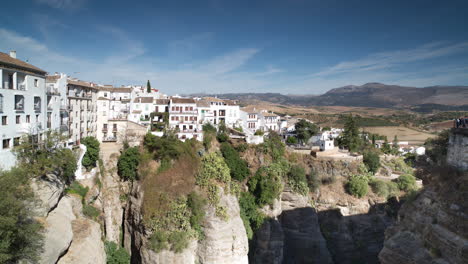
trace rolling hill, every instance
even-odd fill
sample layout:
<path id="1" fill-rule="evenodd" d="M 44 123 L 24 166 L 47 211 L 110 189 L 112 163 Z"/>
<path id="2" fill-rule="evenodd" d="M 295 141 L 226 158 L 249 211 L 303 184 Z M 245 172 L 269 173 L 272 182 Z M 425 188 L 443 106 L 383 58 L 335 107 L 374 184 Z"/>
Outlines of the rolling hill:
<path id="1" fill-rule="evenodd" d="M 278 93 L 241 93 L 219 94 L 215 96 L 230 99 L 239 100 L 243 102 L 251 102 L 257 100 L 286 105 L 315 106 L 344 106 L 367 107 L 400 108 L 414 108 L 415 110 L 428 111 L 428 109 L 459 110 L 468 110 L 468 86 L 434 86 L 421 88 L 392 85 L 388 85 L 380 83 L 368 83 L 360 86 L 350 85 L 330 90 L 324 94 L 316 96 L 314 95 L 285 95 Z"/>

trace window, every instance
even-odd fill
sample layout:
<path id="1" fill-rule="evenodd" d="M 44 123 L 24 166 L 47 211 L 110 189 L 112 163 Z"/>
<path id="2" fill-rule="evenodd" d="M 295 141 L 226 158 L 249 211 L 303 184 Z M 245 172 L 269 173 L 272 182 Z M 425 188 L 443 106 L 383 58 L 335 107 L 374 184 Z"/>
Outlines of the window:
<path id="1" fill-rule="evenodd" d="M 38 79 L 34 79 L 34 87 L 38 87 Z"/>
<path id="2" fill-rule="evenodd" d="M 41 109 L 41 98 L 37 96 L 35 96 L 34 99 L 34 110 L 36 111 L 40 111 Z"/>
<path id="3" fill-rule="evenodd" d="M 10 146 L 10 139 L 3 139 L 3 149 L 8 149 Z"/>
<path id="4" fill-rule="evenodd" d="M 7 116 L 2 116 L 2 125 L 7 125 L 8 123 L 8 121 Z"/>
<path id="5" fill-rule="evenodd" d="M 15 139 L 14 137 L 13 144 L 14 146 L 18 146 L 20 142 L 20 137 L 16 137 Z"/>
<path id="6" fill-rule="evenodd" d="M 26 123 L 30 123 L 30 115 L 26 115 Z"/>
<path id="7" fill-rule="evenodd" d="M 4 95 L 0 94 L 0 112 L 3 112 L 3 96 Z"/>
<path id="8" fill-rule="evenodd" d="M 21 122 L 21 116 L 20 115 L 16 115 L 16 124 L 20 124 Z"/>
<path id="9" fill-rule="evenodd" d="M 15 95 L 15 110 L 24 110 L 24 96 L 20 95 Z"/>
<path id="10" fill-rule="evenodd" d="M 107 97 L 107 93 L 104 93 L 104 97 Z"/>
<path id="11" fill-rule="evenodd" d="M 36 122 L 39 122 L 39 115 L 37 113 L 36 118 Z"/>

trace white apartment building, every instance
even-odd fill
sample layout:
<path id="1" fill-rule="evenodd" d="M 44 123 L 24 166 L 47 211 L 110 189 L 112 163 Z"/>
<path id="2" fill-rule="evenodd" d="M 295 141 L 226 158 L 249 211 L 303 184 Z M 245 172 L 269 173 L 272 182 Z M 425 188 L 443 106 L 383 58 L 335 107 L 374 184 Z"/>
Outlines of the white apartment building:
<path id="1" fill-rule="evenodd" d="M 96 84 L 75 79 L 68 78 L 67 83 L 67 93 L 69 116 L 69 144 L 80 144 L 80 140 L 88 136 L 92 136 L 96 137 L 97 123 L 97 101 L 98 87 Z"/>
<path id="2" fill-rule="evenodd" d="M 229 127 L 233 127 L 236 125 L 240 125 L 240 111 L 239 107 L 235 102 L 235 101 L 216 98 L 214 97 L 205 97 L 200 100 L 200 104 L 202 107 L 203 112 L 200 113 L 201 120 L 206 120 L 212 124 L 217 125 L 223 122 Z M 209 109 L 205 109 L 208 103 Z"/>
<path id="3" fill-rule="evenodd" d="M 0 137 L 0 168 L 5 169 L 11 168 L 15 164 L 16 160 L 14 155 L 11 151 L 13 147 L 19 143 L 21 136 L 28 134 L 36 135 L 38 141 L 45 127 L 46 108 L 45 71 L 30 64 L 16 58 L 16 52 L 13 51 L 8 54 L 0 52 Z"/>
<path id="4" fill-rule="evenodd" d="M 125 134 L 126 124 L 130 110 L 132 90 L 131 88 L 115 88 L 111 86 L 103 86 L 99 88 L 97 102 L 97 126 L 96 137 L 100 142 L 119 141 L 121 137 Z"/>
<path id="5" fill-rule="evenodd" d="M 203 140 L 203 136 L 201 123 L 198 119 L 198 110 L 197 105 L 195 100 L 191 98 L 171 98 L 169 104 L 169 127 L 176 130 L 178 138 L 182 140 L 194 138 L 201 141 Z"/>
<path id="6" fill-rule="evenodd" d="M 46 76 L 46 85 L 47 107 L 46 127 L 52 130 L 59 131 L 68 136 L 68 112 L 67 101 L 68 103 L 67 94 L 67 75 L 60 73 L 55 74 Z"/>
<path id="7" fill-rule="evenodd" d="M 151 113 L 155 111 L 154 104 L 154 100 L 156 100 L 152 97 L 147 96 L 145 97 L 135 97 L 130 105 L 130 115 L 128 119 L 139 124 L 148 125 L 150 124 L 150 119 Z"/>
<path id="8" fill-rule="evenodd" d="M 280 129 L 280 120 L 279 116 L 271 112 L 269 112 L 265 110 L 264 110 L 260 112 L 261 120 L 261 122 L 263 126 L 263 130 L 268 131 L 273 131 L 278 132 Z"/>

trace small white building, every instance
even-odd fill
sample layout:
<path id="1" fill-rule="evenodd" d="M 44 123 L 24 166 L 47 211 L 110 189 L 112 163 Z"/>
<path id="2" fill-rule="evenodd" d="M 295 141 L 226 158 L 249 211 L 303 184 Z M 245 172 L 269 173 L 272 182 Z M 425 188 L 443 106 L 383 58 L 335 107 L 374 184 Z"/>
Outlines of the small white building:
<path id="1" fill-rule="evenodd" d="M 322 140 L 319 140 L 319 146 L 321 151 L 333 150 L 334 148 L 334 140 L 332 139 L 326 139 Z"/>
<path id="2" fill-rule="evenodd" d="M 202 126 L 198 119 L 198 114 L 197 105 L 194 99 L 190 98 L 171 98 L 169 104 L 169 127 L 176 130 L 176 133 L 179 139 L 183 141 L 186 139 L 194 138 L 200 141 L 204 140 L 203 139 Z"/>

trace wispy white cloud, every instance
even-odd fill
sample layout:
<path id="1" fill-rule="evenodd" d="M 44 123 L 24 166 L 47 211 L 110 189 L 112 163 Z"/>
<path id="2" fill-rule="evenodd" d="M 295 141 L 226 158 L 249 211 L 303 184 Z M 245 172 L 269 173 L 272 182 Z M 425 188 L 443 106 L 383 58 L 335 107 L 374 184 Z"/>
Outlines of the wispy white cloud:
<path id="1" fill-rule="evenodd" d="M 333 66 L 316 73 L 314 73 L 310 76 L 317 77 L 323 77 L 360 72 L 373 71 L 392 68 L 403 64 L 421 61 L 459 53 L 468 51 L 468 42 L 465 42 L 448 45 L 442 42 L 437 42 L 428 44 L 412 49 L 383 52 L 369 55 L 363 58 L 352 61 L 347 61 L 341 62 Z"/>
<path id="2" fill-rule="evenodd" d="M 87 0 L 35 0 L 36 2 L 41 4 L 45 4 L 53 8 L 60 9 L 76 9 L 81 7 L 85 4 Z"/>

